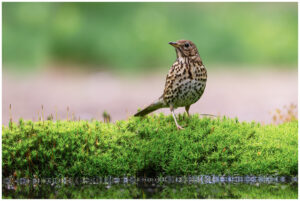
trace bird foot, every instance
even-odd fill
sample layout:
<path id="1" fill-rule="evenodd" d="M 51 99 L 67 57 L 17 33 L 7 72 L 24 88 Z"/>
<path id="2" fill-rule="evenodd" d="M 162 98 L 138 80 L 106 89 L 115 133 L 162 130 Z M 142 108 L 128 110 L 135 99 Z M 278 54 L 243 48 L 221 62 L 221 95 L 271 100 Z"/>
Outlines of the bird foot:
<path id="1" fill-rule="evenodd" d="M 185 129 L 179 125 L 177 125 L 177 130 L 180 130 Z"/>

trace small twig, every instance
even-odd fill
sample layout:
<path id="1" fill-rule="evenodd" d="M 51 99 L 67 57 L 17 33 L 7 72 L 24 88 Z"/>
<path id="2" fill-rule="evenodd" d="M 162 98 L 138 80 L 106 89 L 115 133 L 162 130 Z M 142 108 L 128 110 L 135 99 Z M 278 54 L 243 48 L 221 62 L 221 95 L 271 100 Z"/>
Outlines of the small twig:
<path id="1" fill-rule="evenodd" d="M 44 123 L 44 109 L 43 105 L 41 105 L 42 111 L 42 119 Z"/>
<path id="2" fill-rule="evenodd" d="M 10 103 L 9 108 L 9 112 L 10 116 L 9 121 L 12 122 L 12 107 Z"/>
<path id="3" fill-rule="evenodd" d="M 41 120 L 40 114 L 38 109 L 38 121 L 42 121 Z"/>
<path id="4" fill-rule="evenodd" d="M 208 116 L 217 118 L 218 116 L 217 115 L 207 114 L 200 114 L 198 115 L 204 116 Z"/>
<path id="5" fill-rule="evenodd" d="M 67 122 L 69 119 L 68 118 L 69 110 L 69 106 L 67 106 Z"/>
<path id="6" fill-rule="evenodd" d="M 57 106 L 55 106 L 55 111 L 56 121 L 58 121 L 57 110 Z"/>
<path id="7" fill-rule="evenodd" d="M 9 126 L 11 130 L 12 128 L 12 110 L 11 112 L 12 108 L 10 103 L 9 109 L 10 113 Z"/>

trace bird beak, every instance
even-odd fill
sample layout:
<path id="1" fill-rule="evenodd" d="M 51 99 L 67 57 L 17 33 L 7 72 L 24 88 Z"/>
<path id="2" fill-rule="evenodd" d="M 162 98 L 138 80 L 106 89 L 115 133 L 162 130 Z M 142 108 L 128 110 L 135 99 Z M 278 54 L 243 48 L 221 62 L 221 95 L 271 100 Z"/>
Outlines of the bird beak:
<path id="1" fill-rule="evenodd" d="M 170 46 L 171 44 L 172 46 L 177 48 L 178 47 L 179 47 L 178 43 L 174 42 L 169 42 Z"/>

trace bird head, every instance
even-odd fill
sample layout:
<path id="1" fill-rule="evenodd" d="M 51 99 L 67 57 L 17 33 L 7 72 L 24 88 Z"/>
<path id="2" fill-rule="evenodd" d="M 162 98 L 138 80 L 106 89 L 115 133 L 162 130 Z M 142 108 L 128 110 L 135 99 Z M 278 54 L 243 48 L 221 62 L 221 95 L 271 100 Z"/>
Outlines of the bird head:
<path id="1" fill-rule="evenodd" d="M 177 58 L 184 57 L 190 57 L 198 55 L 198 51 L 197 48 L 193 42 L 189 40 L 179 40 L 175 42 L 169 42 L 169 44 L 173 46 L 176 50 Z"/>

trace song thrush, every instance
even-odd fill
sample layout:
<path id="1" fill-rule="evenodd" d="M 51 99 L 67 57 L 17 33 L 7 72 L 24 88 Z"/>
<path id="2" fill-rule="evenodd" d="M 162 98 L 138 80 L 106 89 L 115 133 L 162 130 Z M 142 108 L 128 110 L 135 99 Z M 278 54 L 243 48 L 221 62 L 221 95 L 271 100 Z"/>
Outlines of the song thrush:
<path id="1" fill-rule="evenodd" d="M 135 114 L 134 116 L 143 116 L 154 111 L 158 109 L 163 108 L 169 107 L 175 122 L 178 129 L 182 129 L 182 127 L 178 124 L 174 113 L 174 109 L 178 107 L 184 107 L 188 115 L 190 106 L 199 100 L 203 93 L 206 85 L 207 77 L 207 72 L 205 66 L 204 66 L 197 49 L 194 43 L 188 40 L 179 40 L 176 42 L 170 42 L 169 44 L 175 47 L 177 58 L 170 69 L 168 74 L 166 78 L 166 82 L 164 91 L 162 96 L 157 100 L 141 111 Z"/>

